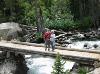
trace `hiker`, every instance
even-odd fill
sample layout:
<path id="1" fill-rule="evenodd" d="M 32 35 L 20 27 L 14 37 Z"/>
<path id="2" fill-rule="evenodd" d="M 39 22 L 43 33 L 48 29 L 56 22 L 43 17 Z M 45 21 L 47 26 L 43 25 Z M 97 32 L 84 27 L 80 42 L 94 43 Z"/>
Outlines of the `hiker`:
<path id="1" fill-rule="evenodd" d="M 45 52 L 48 48 L 48 52 L 50 49 L 50 38 L 51 34 L 50 30 L 48 30 L 44 33 L 43 37 L 45 42 Z"/>
<path id="2" fill-rule="evenodd" d="M 53 52 L 55 48 L 55 37 L 54 30 L 51 30 L 50 42 L 52 50 Z"/>

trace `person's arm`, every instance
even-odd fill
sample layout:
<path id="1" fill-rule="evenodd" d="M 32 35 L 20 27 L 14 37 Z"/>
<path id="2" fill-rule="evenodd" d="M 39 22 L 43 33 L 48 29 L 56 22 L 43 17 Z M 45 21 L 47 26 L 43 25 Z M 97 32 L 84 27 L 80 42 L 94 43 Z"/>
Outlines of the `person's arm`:
<path id="1" fill-rule="evenodd" d="M 53 34 L 53 38 L 56 38 L 55 34 Z"/>

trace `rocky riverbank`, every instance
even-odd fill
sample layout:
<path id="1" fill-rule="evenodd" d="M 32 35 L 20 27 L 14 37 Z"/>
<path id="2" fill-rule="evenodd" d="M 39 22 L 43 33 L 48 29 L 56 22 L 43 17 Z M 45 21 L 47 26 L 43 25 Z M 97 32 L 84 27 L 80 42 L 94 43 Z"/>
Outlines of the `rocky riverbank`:
<path id="1" fill-rule="evenodd" d="M 7 55 L 7 52 L 2 52 L 1 54 L 2 56 L 0 58 L 1 58 L 0 61 L 0 74 L 27 74 L 28 68 L 26 65 L 26 63 L 23 55 L 21 54 L 14 55 L 16 54 L 12 52 L 10 52 L 10 56 Z"/>

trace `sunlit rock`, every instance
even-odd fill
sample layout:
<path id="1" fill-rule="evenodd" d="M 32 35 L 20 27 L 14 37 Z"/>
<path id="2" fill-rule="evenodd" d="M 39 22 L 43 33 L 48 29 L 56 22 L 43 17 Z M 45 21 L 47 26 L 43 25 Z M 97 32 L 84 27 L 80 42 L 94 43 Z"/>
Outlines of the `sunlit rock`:
<path id="1" fill-rule="evenodd" d="M 10 40 L 18 37 L 18 32 L 21 32 L 22 30 L 19 26 L 19 24 L 17 23 L 12 22 L 8 22 L 6 23 L 1 23 L 0 26 L 0 38 L 2 39 L 6 39 Z"/>

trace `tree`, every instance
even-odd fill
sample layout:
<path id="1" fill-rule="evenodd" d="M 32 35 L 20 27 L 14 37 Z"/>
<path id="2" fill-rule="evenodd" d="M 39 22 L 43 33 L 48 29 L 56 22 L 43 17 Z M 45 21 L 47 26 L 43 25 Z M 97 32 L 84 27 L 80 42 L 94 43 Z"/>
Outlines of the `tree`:
<path id="1" fill-rule="evenodd" d="M 78 74 L 86 74 L 88 72 L 86 68 L 84 67 L 79 67 L 78 70 Z"/>
<path id="2" fill-rule="evenodd" d="M 56 61 L 54 63 L 53 70 L 52 74 L 66 74 L 64 71 L 64 67 L 63 67 L 65 63 L 63 62 L 61 57 L 59 53 L 57 53 Z"/>
<path id="3" fill-rule="evenodd" d="M 35 12 L 34 7 L 32 3 L 32 1 L 26 0 L 18 0 L 18 6 L 19 4 L 18 12 L 19 10 L 18 15 L 19 16 L 15 18 L 17 18 L 17 22 L 28 25 L 32 24 L 33 26 L 35 19 Z"/>
<path id="4" fill-rule="evenodd" d="M 4 14 L 5 18 L 7 14 L 8 16 L 8 21 L 13 21 L 13 23 L 16 19 L 16 17 L 17 13 L 15 12 L 17 7 L 18 7 L 17 4 L 17 0 L 4 0 L 4 5 L 5 3 L 4 10 L 5 16 Z"/>
<path id="5" fill-rule="evenodd" d="M 37 27 L 37 32 L 43 32 L 43 27 L 44 29 L 43 24 L 43 19 L 42 12 L 40 4 L 40 1 L 39 0 L 35 0 L 35 4 L 34 2 L 35 6 L 35 16 L 36 14 L 35 19 Z"/>
<path id="6" fill-rule="evenodd" d="M 71 4 L 70 5 L 71 11 L 74 16 L 74 20 L 84 20 L 84 18 L 89 17 L 91 17 L 92 21 L 91 22 L 93 26 L 93 28 L 97 28 L 99 26 L 100 22 L 99 23 L 100 16 L 99 12 L 100 14 L 100 9 L 99 5 L 100 1 L 98 0 L 70 0 Z"/>
<path id="7" fill-rule="evenodd" d="M 46 12 L 45 17 L 45 26 L 50 28 L 53 29 L 58 29 L 56 30 L 60 29 L 63 29 L 65 31 L 72 30 L 74 27 L 73 15 L 71 14 L 70 5 L 70 0 L 62 0 L 64 1 L 60 0 L 52 0 L 51 5 L 50 7 L 49 5 L 49 8 L 51 12 L 51 14 L 47 14 Z"/>

